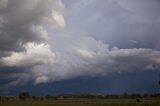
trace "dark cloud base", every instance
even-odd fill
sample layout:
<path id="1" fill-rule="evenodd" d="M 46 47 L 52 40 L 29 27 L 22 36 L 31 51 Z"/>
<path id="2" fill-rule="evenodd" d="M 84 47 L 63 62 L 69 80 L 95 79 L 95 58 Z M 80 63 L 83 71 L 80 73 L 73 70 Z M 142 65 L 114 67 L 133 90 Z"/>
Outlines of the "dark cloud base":
<path id="1" fill-rule="evenodd" d="M 148 93 L 159 93 L 159 88 L 158 81 L 159 77 L 158 75 L 160 74 L 159 71 L 148 71 L 144 72 L 137 72 L 118 74 L 113 74 L 108 76 L 102 77 L 87 77 L 75 78 L 75 79 L 51 83 L 43 84 L 38 85 L 34 86 L 31 84 L 24 85 L 22 86 L 12 87 L 6 90 L 1 91 L 0 95 L 1 94 L 6 95 L 17 95 L 19 92 L 28 91 L 32 94 L 35 95 L 44 95 L 48 94 L 53 95 L 64 94 L 68 94 L 73 93 L 71 94 L 78 93 L 94 93 L 119 94 L 123 94 L 124 92 L 131 93 L 143 93 L 141 94 Z"/>
<path id="2" fill-rule="evenodd" d="M 160 2 L 157 0 L 136 0 L 132 1 L 126 0 L 77 0 L 68 0 L 63 2 L 68 6 L 65 7 L 61 0 L 0 0 L 0 77 L 1 85 L 4 84 L 5 88 L 31 83 L 29 86 L 33 87 L 33 85 L 42 86 L 37 84 L 51 83 L 61 81 L 63 86 L 65 80 L 74 81 L 74 79 L 81 77 L 103 77 L 106 82 L 110 79 L 105 80 L 107 77 L 112 79 L 113 83 L 109 83 L 111 86 L 109 92 L 112 88 L 113 91 L 123 91 L 123 85 L 120 90 L 121 85 L 112 85 L 116 79 L 121 74 L 127 77 L 133 74 L 133 82 L 141 79 L 146 83 L 143 79 L 149 77 L 147 73 L 151 72 L 151 76 L 155 72 L 160 69 L 160 29 Z M 147 90 L 141 88 L 151 89 L 148 92 L 152 91 L 152 83 L 155 88 L 154 82 L 152 82 L 147 85 L 141 84 L 139 89 L 147 91 Z M 127 81 L 126 89 L 136 91 L 134 87 L 129 87 L 129 83 Z M 135 73 L 144 73 L 141 78 Z M 121 76 L 122 82 L 119 84 L 123 84 L 124 79 Z M 112 74 L 115 74 L 114 79 L 111 78 Z M 99 80 L 95 78 L 95 82 Z M 86 86 L 83 82 L 82 86 Z M 156 80 L 154 79 L 150 81 Z"/>

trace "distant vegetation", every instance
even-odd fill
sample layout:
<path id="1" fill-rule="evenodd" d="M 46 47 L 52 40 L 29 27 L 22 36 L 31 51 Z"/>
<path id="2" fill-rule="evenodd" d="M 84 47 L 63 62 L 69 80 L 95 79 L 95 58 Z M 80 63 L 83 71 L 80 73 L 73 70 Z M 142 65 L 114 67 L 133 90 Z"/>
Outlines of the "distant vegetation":
<path id="1" fill-rule="evenodd" d="M 42 101 L 42 98 L 45 99 L 72 99 L 76 98 L 74 99 L 81 98 L 96 99 L 135 99 L 140 98 L 138 99 L 145 98 L 149 98 L 160 99 L 160 95 L 159 93 L 153 94 L 141 94 L 135 93 L 131 94 L 125 93 L 121 95 L 111 94 L 100 94 L 92 93 L 88 94 L 90 93 L 86 94 L 88 93 L 78 94 L 64 94 L 53 96 L 49 95 L 43 96 L 45 97 L 41 97 L 31 96 L 29 92 L 24 92 L 19 94 L 19 99 L 22 99 L 22 101 L 25 97 L 25 99 L 31 99 L 35 100 L 36 98 L 38 99 L 39 97 Z M 22 97 L 23 97 L 24 97 L 23 99 Z"/>
<path id="2" fill-rule="evenodd" d="M 84 99 L 66 99 L 54 100 L 56 99 L 52 100 L 53 99 L 47 100 L 38 100 L 34 101 L 36 100 L 28 101 L 11 101 L 0 103 L 0 106 L 160 106 L 160 100 L 158 99 L 140 99 L 140 102 L 137 101 L 137 99 L 88 99 L 82 98 Z"/>
<path id="3" fill-rule="evenodd" d="M 13 101 L 20 100 L 25 101 L 36 100 L 34 101 L 39 100 L 51 100 L 49 99 L 54 100 L 52 99 L 56 100 L 69 99 L 81 99 L 79 98 L 86 99 L 160 99 L 160 95 L 159 93 L 155 94 L 137 94 L 139 93 L 135 94 L 137 93 L 131 94 L 125 93 L 121 95 L 111 94 L 85 94 L 86 93 L 82 94 L 64 94 L 53 96 L 49 95 L 43 96 L 33 96 L 28 92 L 23 92 L 21 93 L 17 96 L 0 96 L 1 103 L 3 101 Z M 141 101 L 136 100 L 139 102 Z"/>
<path id="4" fill-rule="evenodd" d="M 49 95 L 43 96 L 33 96 L 28 92 L 23 92 L 16 96 L 6 96 L 0 97 L 1 103 L 0 101 L 0 106 L 160 106 L 160 94 L 132 94 L 124 93 L 123 95 L 119 95 L 99 94 L 65 94 L 54 96 Z"/>

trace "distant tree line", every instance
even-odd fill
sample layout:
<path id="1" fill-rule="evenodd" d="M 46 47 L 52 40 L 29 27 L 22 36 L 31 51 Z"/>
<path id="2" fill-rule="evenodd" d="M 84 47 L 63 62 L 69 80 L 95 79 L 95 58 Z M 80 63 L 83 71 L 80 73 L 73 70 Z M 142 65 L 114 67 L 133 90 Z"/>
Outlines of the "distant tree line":
<path id="1" fill-rule="evenodd" d="M 13 96 L 0 96 L 0 98 L 1 102 L 6 101 L 23 100 L 21 101 L 34 100 L 36 101 L 37 100 L 43 101 L 41 100 L 47 100 L 52 99 L 56 100 L 63 99 L 76 99 L 80 98 L 95 99 L 137 99 L 138 102 L 140 100 L 138 99 L 153 98 L 158 98 L 158 99 L 160 98 L 160 94 L 159 93 L 155 94 L 140 94 L 136 93 L 132 94 L 125 93 L 120 95 L 116 94 L 118 95 L 110 94 L 65 94 L 54 96 L 49 95 L 43 96 L 30 96 L 32 95 L 28 92 L 21 92 L 23 93 L 19 93 L 19 95 L 17 97 Z"/>

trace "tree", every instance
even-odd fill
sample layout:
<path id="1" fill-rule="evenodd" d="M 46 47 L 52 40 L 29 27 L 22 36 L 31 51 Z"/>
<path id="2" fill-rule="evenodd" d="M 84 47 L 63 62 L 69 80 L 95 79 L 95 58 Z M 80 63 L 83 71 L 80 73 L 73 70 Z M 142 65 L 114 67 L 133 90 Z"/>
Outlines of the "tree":
<path id="1" fill-rule="evenodd" d="M 125 92 L 123 95 L 124 98 L 129 98 L 129 94 Z"/>
<path id="2" fill-rule="evenodd" d="M 19 99 L 24 100 L 24 101 L 29 98 L 30 98 L 30 96 L 29 92 L 23 92 L 19 94 Z"/>
<path id="3" fill-rule="evenodd" d="M 46 99 L 49 99 L 53 96 L 48 95 L 45 96 Z"/>

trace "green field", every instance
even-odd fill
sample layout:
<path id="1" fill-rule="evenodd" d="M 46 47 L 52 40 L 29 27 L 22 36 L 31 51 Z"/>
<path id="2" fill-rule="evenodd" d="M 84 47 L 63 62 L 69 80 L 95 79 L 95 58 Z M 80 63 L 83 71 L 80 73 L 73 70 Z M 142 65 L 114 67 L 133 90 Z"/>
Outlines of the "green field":
<path id="1" fill-rule="evenodd" d="M 71 100 L 52 100 L 36 101 L 13 101 L 0 103 L 0 106 L 160 106 L 160 100 L 156 99 L 141 99 L 140 102 L 137 102 L 136 99 L 73 99 Z"/>

